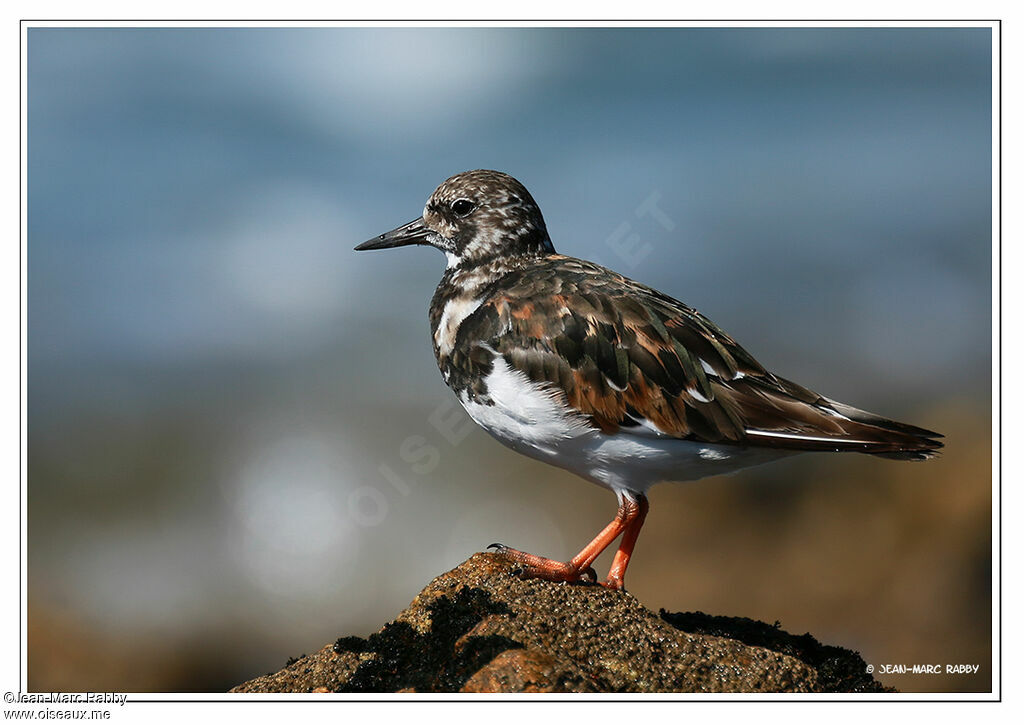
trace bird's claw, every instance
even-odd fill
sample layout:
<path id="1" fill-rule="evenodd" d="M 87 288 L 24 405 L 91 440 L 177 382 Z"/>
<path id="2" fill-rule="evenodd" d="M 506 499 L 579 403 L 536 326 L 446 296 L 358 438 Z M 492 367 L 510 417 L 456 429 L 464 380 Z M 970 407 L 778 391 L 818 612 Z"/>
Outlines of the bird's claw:
<path id="1" fill-rule="evenodd" d="M 598 582 L 595 570 L 590 566 L 581 570 L 574 569 L 570 564 L 537 556 L 513 549 L 499 543 L 493 543 L 486 548 L 493 549 L 495 553 L 507 559 L 514 565 L 510 572 L 514 576 L 523 580 L 534 579 L 543 579 L 548 581 L 592 585 Z"/>

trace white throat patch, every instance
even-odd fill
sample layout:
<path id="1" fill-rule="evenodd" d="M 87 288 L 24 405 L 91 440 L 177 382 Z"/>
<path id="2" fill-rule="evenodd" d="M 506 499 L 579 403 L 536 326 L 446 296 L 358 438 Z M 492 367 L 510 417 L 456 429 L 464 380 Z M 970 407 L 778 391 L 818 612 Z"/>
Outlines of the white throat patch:
<path id="1" fill-rule="evenodd" d="M 447 356 L 452 352 L 459 327 L 465 319 L 478 309 L 482 301 L 478 298 L 471 298 L 467 296 L 458 296 L 447 301 L 445 305 L 437 327 L 434 333 L 434 341 L 440 355 Z"/>

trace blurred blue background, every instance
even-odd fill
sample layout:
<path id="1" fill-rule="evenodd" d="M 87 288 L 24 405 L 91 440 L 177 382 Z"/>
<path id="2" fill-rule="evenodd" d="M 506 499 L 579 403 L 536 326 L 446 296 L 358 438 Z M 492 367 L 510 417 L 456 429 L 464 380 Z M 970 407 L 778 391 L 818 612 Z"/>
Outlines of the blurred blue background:
<path id="1" fill-rule="evenodd" d="M 652 514 L 631 573 L 631 591 L 649 606 L 756 617 L 862 651 L 868 661 L 981 661 L 978 678 L 881 678 L 903 689 L 988 689 L 990 580 L 991 220 L 991 37 L 988 28 L 770 29 L 32 28 L 28 33 L 28 226 L 30 686 L 34 689 L 151 690 L 224 689 L 345 634 L 365 635 L 392 617 L 432 577 L 493 541 L 567 558 L 611 517 L 615 504 L 605 491 L 513 454 L 469 427 L 435 369 L 425 312 L 444 259 L 429 248 L 356 255 L 353 245 L 416 217 L 433 188 L 453 173 L 482 166 L 518 177 L 539 201 L 558 251 L 601 262 L 701 309 L 774 371 L 834 398 L 949 434 L 946 456 L 919 466 L 855 457 L 805 457 L 732 477 L 654 490 Z M 435 449 L 430 466 L 407 462 L 409 440 Z"/>

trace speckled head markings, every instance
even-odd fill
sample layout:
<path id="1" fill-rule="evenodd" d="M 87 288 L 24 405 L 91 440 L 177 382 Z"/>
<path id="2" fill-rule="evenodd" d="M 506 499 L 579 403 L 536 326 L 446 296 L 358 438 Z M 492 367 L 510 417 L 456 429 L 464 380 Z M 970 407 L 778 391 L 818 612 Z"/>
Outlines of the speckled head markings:
<path id="1" fill-rule="evenodd" d="M 539 206 L 522 184 L 508 174 L 487 170 L 474 170 L 452 176 L 437 187 L 426 203 L 420 218 L 360 245 L 357 250 L 388 248 L 410 244 L 426 244 L 445 252 L 451 269 L 466 264 L 478 264 L 498 258 L 535 255 L 554 252 Z"/>
<path id="2" fill-rule="evenodd" d="M 473 419 L 502 443 L 529 456 L 568 469 L 617 493 L 620 510 L 614 522 L 570 562 L 560 562 L 501 547 L 501 552 L 520 563 L 525 575 L 568 581 L 592 578 L 591 561 L 619 535 L 623 537 L 606 584 L 619 588 L 647 509 L 646 490 L 656 482 L 693 480 L 808 451 L 850 451 L 909 461 L 933 457 L 941 446 L 937 433 L 894 421 L 833 401 L 773 374 L 710 320 L 677 300 L 598 265 L 555 253 L 538 205 L 519 181 L 501 172 L 478 170 L 455 175 L 440 185 L 427 201 L 422 217 L 356 247 L 358 251 L 425 243 L 444 251 L 449 263 L 429 305 L 433 345 L 441 375 Z"/>
<path id="3" fill-rule="evenodd" d="M 540 210 L 529 192 L 514 177 L 495 171 L 477 170 L 456 175 L 443 182 L 433 193 L 425 206 L 423 216 L 425 225 L 436 232 L 446 243 L 444 250 L 448 256 L 450 266 L 458 266 L 464 263 L 477 264 L 493 258 L 550 253 L 554 251 Z"/>

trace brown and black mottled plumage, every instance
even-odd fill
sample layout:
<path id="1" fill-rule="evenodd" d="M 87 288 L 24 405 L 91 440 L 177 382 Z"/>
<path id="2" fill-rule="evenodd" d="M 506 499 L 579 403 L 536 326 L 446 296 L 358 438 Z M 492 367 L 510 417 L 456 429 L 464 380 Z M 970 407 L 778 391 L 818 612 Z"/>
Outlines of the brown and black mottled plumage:
<path id="1" fill-rule="evenodd" d="M 598 265 L 558 254 L 537 254 L 510 266 L 478 291 L 483 303 L 460 324 L 451 355 L 439 355 L 439 364 L 454 389 L 487 400 L 483 382 L 495 353 L 534 382 L 547 384 L 607 435 L 648 422 L 668 436 L 723 444 L 762 445 L 808 451 L 854 451 L 907 459 L 924 459 L 942 445 L 934 432 L 885 419 L 836 402 L 770 373 L 727 334 L 695 310 L 663 294 Z M 455 290 L 442 282 L 431 306 L 431 325 L 436 329 L 444 304 Z"/>

